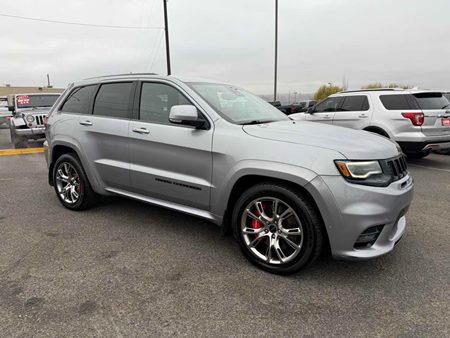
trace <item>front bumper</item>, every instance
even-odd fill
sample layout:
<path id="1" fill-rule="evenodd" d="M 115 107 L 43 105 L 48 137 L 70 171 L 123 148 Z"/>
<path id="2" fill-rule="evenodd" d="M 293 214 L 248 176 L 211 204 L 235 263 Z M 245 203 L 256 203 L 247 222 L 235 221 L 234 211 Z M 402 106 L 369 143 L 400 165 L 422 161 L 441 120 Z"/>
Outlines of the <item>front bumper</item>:
<path id="1" fill-rule="evenodd" d="M 15 129 L 15 133 L 20 136 L 24 137 L 37 138 L 44 138 L 45 136 L 45 127 L 35 127 L 33 128 Z"/>
<path id="2" fill-rule="evenodd" d="M 365 259 L 377 257 L 392 251 L 396 243 L 400 240 L 404 233 L 406 224 L 406 219 L 405 215 L 413 198 L 413 179 L 408 175 L 398 181 L 394 182 L 387 187 L 373 187 L 349 183 L 339 176 L 318 176 L 306 187 L 312 194 L 317 203 L 325 224 L 333 257 L 351 259 Z M 374 243 L 369 247 L 359 248 L 355 245 L 360 235 L 371 227 L 383 226 L 381 232 Z"/>

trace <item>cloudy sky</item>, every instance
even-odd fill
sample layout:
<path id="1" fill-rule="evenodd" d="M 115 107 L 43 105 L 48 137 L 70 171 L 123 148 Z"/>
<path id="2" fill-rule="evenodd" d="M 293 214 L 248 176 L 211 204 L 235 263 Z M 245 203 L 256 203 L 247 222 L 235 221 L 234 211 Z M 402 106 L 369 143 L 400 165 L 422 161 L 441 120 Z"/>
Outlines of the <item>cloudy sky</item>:
<path id="1" fill-rule="evenodd" d="M 296 91 L 308 94 L 324 83 L 341 84 L 344 77 L 348 80 L 350 88 L 358 88 L 367 83 L 374 82 L 410 84 L 424 88 L 450 88 L 450 0 L 279 0 L 279 88 L 281 92 Z M 50 73 L 53 86 L 66 86 L 69 82 L 97 75 L 132 72 L 148 72 L 165 73 L 165 61 L 163 31 L 159 29 L 123 29 L 75 26 L 0 17 L 0 85 L 46 85 L 46 73 Z M 173 74 L 217 79 L 242 86 L 259 94 L 271 94 L 273 85 L 274 0 L 170 0 L 168 4 Z M 149 27 L 163 27 L 162 0 L 38 0 L 2 1 L 0 14 L 15 15 L 42 19 L 105 25 Z"/>

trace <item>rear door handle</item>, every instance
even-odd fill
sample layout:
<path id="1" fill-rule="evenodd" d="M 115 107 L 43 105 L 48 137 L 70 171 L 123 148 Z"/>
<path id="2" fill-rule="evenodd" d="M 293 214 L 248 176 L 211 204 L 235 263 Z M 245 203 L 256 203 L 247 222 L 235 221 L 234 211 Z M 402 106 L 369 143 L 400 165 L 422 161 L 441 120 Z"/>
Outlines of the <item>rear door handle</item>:
<path id="1" fill-rule="evenodd" d="M 79 124 L 82 125 L 87 126 L 91 126 L 93 125 L 91 121 L 87 120 L 83 121 L 80 121 Z"/>
<path id="2" fill-rule="evenodd" d="M 330 115 L 326 115 L 322 117 L 325 119 L 331 119 L 331 116 Z"/>
<path id="3" fill-rule="evenodd" d="M 133 128 L 132 131 L 136 133 L 143 134 L 148 134 L 150 133 L 148 129 L 144 128 Z"/>
<path id="4" fill-rule="evenodd" d="M 365 114 L 362 114 L 357 117 L 362 118 L 366 118 L 369 116 Z"/>

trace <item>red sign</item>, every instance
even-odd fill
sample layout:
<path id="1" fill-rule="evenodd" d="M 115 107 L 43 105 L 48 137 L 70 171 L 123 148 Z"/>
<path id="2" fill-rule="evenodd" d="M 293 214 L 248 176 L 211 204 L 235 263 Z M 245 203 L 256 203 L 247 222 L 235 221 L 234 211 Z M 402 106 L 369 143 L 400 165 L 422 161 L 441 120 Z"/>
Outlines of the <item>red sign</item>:
<path id="1" fill-rule="evenodd" d="M 442 125 L 445 126 L 450 126 L 450 118 L 442 118 Z"/>
<path id="2" fill-rule="evenodd" d="M 31 100 L 28 96 L 22 95 L 23 96 L 18 96 L 16 99 L 17 105 L 30 104 L 31 104 Z"/>

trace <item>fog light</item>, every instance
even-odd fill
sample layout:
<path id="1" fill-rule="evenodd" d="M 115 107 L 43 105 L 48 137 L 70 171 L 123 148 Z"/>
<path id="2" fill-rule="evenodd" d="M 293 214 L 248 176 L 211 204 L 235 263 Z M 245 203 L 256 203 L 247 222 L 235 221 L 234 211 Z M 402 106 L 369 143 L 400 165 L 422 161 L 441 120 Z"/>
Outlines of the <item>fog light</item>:
<path id="1" fill-rule="evenodd" d="M 383 229 L 384 225 L 380 225 L 378 226 L 374 226 L 369 228 L 362 232 L 356 241 L 354 245 L 354 248 L 361 249 L 370 247 L 375 243 Z"/>

